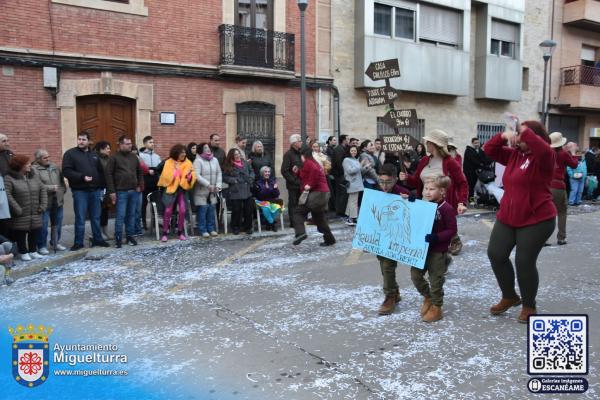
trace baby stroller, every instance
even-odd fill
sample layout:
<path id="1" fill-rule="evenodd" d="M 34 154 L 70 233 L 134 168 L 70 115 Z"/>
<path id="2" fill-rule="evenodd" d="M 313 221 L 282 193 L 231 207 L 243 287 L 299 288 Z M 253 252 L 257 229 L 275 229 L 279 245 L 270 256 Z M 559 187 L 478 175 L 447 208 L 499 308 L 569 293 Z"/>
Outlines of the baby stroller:
<path id="1" fill-rule="evenodd" d="M 474 189 L 474 197 L 476 206 L 497 208 L 501 200 L 504 191 L 495 182 L 496 174 L 495 176 L 494 169 L 495 166 L 493 162 L 491 165 L 486 168 L 476 170 L 478 179 Z"/>

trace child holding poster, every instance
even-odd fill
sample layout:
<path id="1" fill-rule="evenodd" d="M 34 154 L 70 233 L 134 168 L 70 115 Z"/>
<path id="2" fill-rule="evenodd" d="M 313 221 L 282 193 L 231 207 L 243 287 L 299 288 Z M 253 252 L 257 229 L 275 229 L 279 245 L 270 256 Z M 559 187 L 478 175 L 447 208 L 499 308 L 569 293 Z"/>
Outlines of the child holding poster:
<path id="1" fill-rule="evenodd" d="M 395 273 L 397 261 L 380 256 L 377 256 L 383 278 L 383 289 L 385 298 L 378 311 L 378 315 L 389 315 L 393 313 L 396 305 L 401 299 Z M 379 183 L 380 189 L 384 192 L 393 194 L 397 194 L 407 196 L 410 192 L 398 184 L 397 179 L 398 174 L 396 167 L 392 164 L 385 164 L 380 168 Z M 414 196 L 410 196 L 408 201 L 415 201 Z"/>
<path id="2" fill-rule="evenodd" d="M 446 191 L 450 184 L 450 178 L 446 176 L 430 176 L 424 180 L 423 199 L 438 204 L 435 218 L 431 234 L 426 234 L 425 241 L 429 243 L 429 247 L 424 269 L 419 269 L 411 266 L 411 278 L 415 287 L 424 298 L 420 311 L 423 322 L 435 322 L 443 318 L 442 309 L 444 292 L 443 286 L 447 269 L 446 257 L 452 238 L 457 234 L 456 210 L 449 204 L 445 200 Z M 426 271 L 429 275 L 429 282 L 424 278 Z"/>

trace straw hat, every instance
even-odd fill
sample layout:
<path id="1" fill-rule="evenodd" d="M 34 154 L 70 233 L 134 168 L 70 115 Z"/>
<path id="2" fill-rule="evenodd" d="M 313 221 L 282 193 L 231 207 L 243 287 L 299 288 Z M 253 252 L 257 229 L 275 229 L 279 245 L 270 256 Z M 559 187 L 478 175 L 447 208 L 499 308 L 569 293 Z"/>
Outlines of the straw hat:
<path id="1" fill-rule="evenodd" d="M 447 148 L 449 140 L 449 135 L 445 132 L 439 129 L 434 129 L 427 134 L 429 135 L 424 136 L 423 139 L 424 141 L 428 141 L 433 143 L 440 147 L 445 148 Z"/>
<path id="2" fill-rule="evenodd" d="M 549 136 L 551 140 L 551 147 L 554 148 L 562 147 L 567 141 L 567 139 L 563 137 L 562 133 L 560 132 L 554 132 L 549 135 Z"/>

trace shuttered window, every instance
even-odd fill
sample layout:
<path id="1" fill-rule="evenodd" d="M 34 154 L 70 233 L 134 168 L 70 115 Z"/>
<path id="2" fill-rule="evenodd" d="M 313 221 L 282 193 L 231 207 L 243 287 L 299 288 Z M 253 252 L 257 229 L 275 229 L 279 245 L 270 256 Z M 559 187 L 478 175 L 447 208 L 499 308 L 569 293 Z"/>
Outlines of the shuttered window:
<path id="1" fill-rule="evenodd" d="M 419 37 L 421 42 L 426 42 L 450 45 L 457 48 L 461 43 L 462 35 L 462 11 L 432 6 L 427 4 L 420 4 L 419 27 Z"/>
<path id="2" fill-rule="evenodd" d="M 588 46 L 582 46 L 581 56 L 581 60 L 588 61 L 592 61 L 592 62 L 596 61 L 596 48 Z"/>
<path id="3" fill-rule="evenodd" d="M 519 41 L 519 25 L 495 19 L 492 19 L 491 32 L 491 54 L 512 58 L 516 58 L 516 46 Z"/>

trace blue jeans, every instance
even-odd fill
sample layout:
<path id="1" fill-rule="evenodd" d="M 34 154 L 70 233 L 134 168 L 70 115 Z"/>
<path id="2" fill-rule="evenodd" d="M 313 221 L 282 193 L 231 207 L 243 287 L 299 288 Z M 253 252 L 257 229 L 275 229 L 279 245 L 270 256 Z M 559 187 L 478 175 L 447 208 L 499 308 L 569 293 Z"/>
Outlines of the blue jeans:
<path id="1" fill-rule="evenodd" d="M 61 238 L 61 234 L 63 218 L 63 207 L 62 206 L 52 209 L 47 209 L 42 215 L 42 226 L 39 234 L 37 238 L 37 245 L 38 249 L 47 247 L 48 237 L 48 225 L 50 221 L 52 226 L 56 231 L 56 243 L 52 243 L 54 245 L 58 244 Z"/>
<path id="2" fill-rule="evenodd" d="M 573 205 L 580 204 L 582 199 L 584 184 L 584 179 L 576 179 L 570 178 L 571 191 L 569 195 L 569 205 Z"/>
<path id="3" fill-rule="evenodd" d="M 141 218 L 142 204 L 143 193 L 141 192 L 136 192 L 138 196 L 137 201 L 136 199 L 135 211 L 134 230 L 135 234 L 142 234 L 142 222 Z"/>
<path id="4" fill-rule="evenodd" d="M 215 222 L 215 205 L 211 204 L 201 205 L 197 207 L 198 229 L 200 234 L 216 231 Z"/>
<path id="5" fill-rule="evenodd" d="M 83 246 L 85 230 L 85 222 L 86 216 L 89 216 L 92 233 L 93 241 L 98 242 L 103 240 L 101 235 L 100 226 L 101 204 L 102 189 L 97 189 L 89 191 L 79 190 L 72 190 L 75 216 L 75 231 L 74 244 Z"/>
<path id="6" fill-rule="evenodd" d="M 136 211 L 135 209 L 138 204 L 139 192 L 132 190 L 126 191 L 117 191 L 116 194 L 117 199 L 116 202 L 115 231 L 115 242 L 122 242 L 123 223 L 125 222 L 126 237 L 134 236 Z"/>

